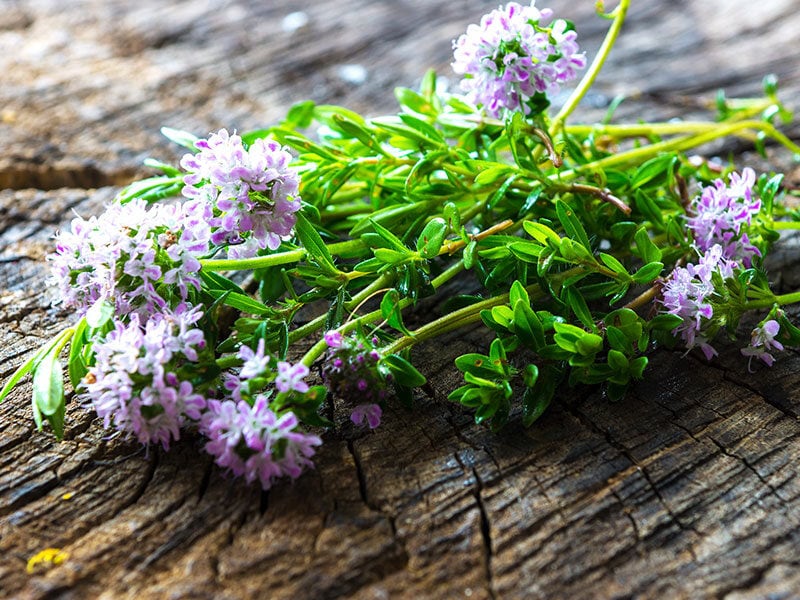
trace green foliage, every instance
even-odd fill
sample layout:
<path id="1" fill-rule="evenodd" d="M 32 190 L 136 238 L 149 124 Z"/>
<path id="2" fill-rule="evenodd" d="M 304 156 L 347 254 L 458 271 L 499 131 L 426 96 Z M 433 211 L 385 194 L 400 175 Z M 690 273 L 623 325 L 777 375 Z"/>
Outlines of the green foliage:
<path id="1" fill-rule="evenodd" d="M 611 124 L 617 98 L 601 123 L 573 126 L 547 114 L 549 102 L 542 93 L 531 98 L 529 115 L 518 112 L 493 120 L 462 96 L 437 93 L 437 74 L 427 71 L 418 90 L 397 87 L 395 114 L 367 118 L 347 108 L 304 100 L 293 105 L 279 124 L 241 134 L 245 146 L 268 137 L 290 148 L 300 177 L 302 206 L 292 236 L 285 236 L 279 249 L 242 261 L 204 257 L 196 299 L 207 308 L 203 326 L 214 339 L 194 380 L 207 387 L 215 386 L 243 343 L 254 347 L 260 340 L 280 360 L 293 355 L 293 345 L 310 348 L 302 361 L 311 367 L 327 349 L 317 339 L 321 330 L 369 331 L 381 342 L 381 368 L 392 375 L 398 399 L 411 406 L 412 389 L 425 384 L 425 378 L 411 362 L 410 346 L 480 322 L 495 335 L 486 353 L 470 352 L 454 359 L 465 383 L 448 396 L 474 412 L 476 422 L 498 429 L 512 417 L 529 426 L 542 417 L 562 386 L 600 385 L 609 399 L 620 400 L 631 383 L 644 377 L 651 348 L 673 344 L 682 319 L 658 309 L 662 286 L 676 267 L 698 261 L 686 220 L 692 213 L 690 193 L 721 176 L 711 165 L 686 158 L 721 132 L 755 138 L 759 147 L 768 136 L 796 150 L 772 125 L 790 117 L 777 100 L 776 81 L 765 79 L 765 99 L 733 100 L 717 95 L 718 120 L 701 123 Z M 32 407 L 38 427 L 47 421 L 57 436 L 63 435 L 65 410 L 64 371 L 75 389 L 93 363 L 92 341 L 110 328 L 114 304 L 99 301 L 77 324 L 52 340 L 19 367 L 0 390 L 0 402 L 30 374 L 33 380 Z M 717 274 L 709 301 L 716 315 L 705 333 L 732 332 L 746 310 L 765 310 L 780 323 L 779 341 L 788 346 L 800 346 L 800 331 L 777 306 L 800 298 L 773 294 L 759 258 L 725 281 Z M 764 255 L 788 220 L 800 221 L 800 210 L 783 203 L 782 175 L 764 174 L 754 187 L 762 208 L 745 232 Z M 150 203 L 179 197 L 184 184 L 181 169 L 150 158 L 146 164 L 160 173 L 129 185 L 116 198 L 121 204 L 138 198 Z M 310 425 L 330 425 L 320 414 L 327 390 L 313 385 L 306 394 L 276 395 L 272 401 Z M 196 136 L 166 127 L 161 132 L 173 142 L 194 152 Z M 442 313 L 433 315 L 425 307 L 410 318 L 406 309 L 437 293 Z M 458 275 L 467 294 L 457 294 L 446 284 Z M 222 275 L 219 271 L 245 271 L 253 276 Z M 66 370 L 61 355 L 69 343 Z"/>

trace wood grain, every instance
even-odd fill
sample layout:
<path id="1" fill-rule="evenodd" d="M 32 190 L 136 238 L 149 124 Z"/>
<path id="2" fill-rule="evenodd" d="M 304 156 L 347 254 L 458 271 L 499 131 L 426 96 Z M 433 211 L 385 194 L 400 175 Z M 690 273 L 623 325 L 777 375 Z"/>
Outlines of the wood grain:
<path id="1" fill-rule="evenodd" d="M 419 394 L 415 413 L 390 407 L 379 430 L 368 435 L 351 427 L 344 410 L 336 412 L 336 428 L 325 433 L 314 471 L 265 493 L 224 476 L 199 450 L 200 440 L 190 434 L 167 453 L 108 436 L 89 412 L 71 403 L 66 441 L 33 430 L 26 385 L 0 406 L 0 596 L 24 598 L 732 598 L 795 597 L 800 584 L 796 549 L 799 542 L 800 356 L 787 351 L 772 370 L 757 366 L 753 375 L 732 345 L 713 362 L 666 351 L 653 353 L 649 377 L 619 403 L 610 403 L 593 388 L 565 389 L 541 422 L 526 431 L 516 419 L 498 435 L 474 424 L 470 415 L 444 400 L 459 379 L 451 360 L 460 353 L 484 346 L 486 334 L 476 329 L 415 350 L 418 363 L 432 383 L 432 395 Z M 27 354 L 71 320 L 45 283 L 51 234 L 75 213 L 86 216 L 100 211 L 123 183 L 146 172 L 139 166 L 146 155 L 173 160 L 179 153 L 159 136 L 162 124 L 203 134 L 221 127 L 244 130 L 275 121 L 297 99 L 344 104 L 371 115 L 393 110 L 392 87 L 416 84 L 429 65 L 449 76 L 450 41 L 498 2 L 429 0 L 185 1 L 3 0 L 0 4 L 0 189 L 0 380 L 5 380 Z M 626 95 L 617 119 L 692 117 L 702 113 L 721 85 L 734 94 L 758 95 L 763 74 L 777 72 L 787 104 L 796 107 L 800 85 L 800 15 L 793 0 L 661 1 L 636 2 L 618 46 L 579 117 L 597 119 L 617 93 Z M 549 4 L 574 20 L 591 57 L 608 24 L 592 16 L 594 3 L 561 1 Z M 787 285 L 797 284 L 797 242 L 783 244 L 774 277 Z M 741 160 L 760 169 L 787 169 L 792 182 L 800 178 L 789 156 L 771 147 L 768 162 L 746 153 Z M 26 560 L 48 546 L 70 553 L 62 565 L 26 574 Z M 309 22 L 295 32 L 281 29 L 284 16 L 302 10 Z M 363 65 L 367 79 L 358 85 L 342 78 L 342 65 Z M 723 157 L 747 149 L 741 141 L 708 148 Z"/>

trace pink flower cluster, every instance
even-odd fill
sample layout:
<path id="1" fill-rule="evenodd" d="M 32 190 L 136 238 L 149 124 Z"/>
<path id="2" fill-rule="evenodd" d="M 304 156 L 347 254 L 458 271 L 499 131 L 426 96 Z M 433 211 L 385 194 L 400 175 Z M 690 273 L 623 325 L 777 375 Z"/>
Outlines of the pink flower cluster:
<path id="1" fill-rule="evenodd" d="M 750 357 L 751 362 L 753 357 L 758 358 L 771 367 L 774 363 L 774 358 L 770 353 L 772 349 L 780 351 L 784 349 L 784 346 L 774 338 L 780 333 L 780 324 L 775 319 L 770 319 L 753 329 L 749 345 L 741 350 L 742 355 Z"/>
<path id="2" fill-rule="evenodd" d="M 183 196 L 200 200 L 212 208 L 213 214 L 209 222 L 212 228 L 212 242 L 216 245 L 228 245 L 228 255 L 233 258 L 254 256 L 259 249 L 277 249 L 284 238 L 290 235 L 296 222 L 295 214 L 301 207 L 298 173 L 289 166 L 292 156 L 275 141 L 259 139 L 246 148 L 240 136 L 230 134 L 224 129 L 196 143 L 199 153 L 184 155 L 180 164 L 188 173 L 184 178 Z"/>
<path id="3" fill-rule="evenodd" d="M 209 400 L 207 412 L 203 416 L 200 429 L 210 439 L 205 445 L 205 450 L 214 457 L 217 465 L 228 469 L 236 476 L 243 476 L 248 483 L 258 480 L 264 490 L 269 489 L 275 480 L 286 475 L 296 479 L 305 468 L 314 466 L 310 459 L 315 453 L 314 448 L 323 442 L 318 436 L 299 431 L 297 417 L 290 411 L 279 416 L 271 409 L 266 395 L 259 395 L 252 406 L 244 400 Z"/>
<path id="4" fill-rule="evenodd" d="M 715 245 L 720 245 L 725 258 L 739 262 L 749 269 L 754 257 L 760 257 L 761 253 L 757 247 L 753 245 L 743 228 L 751 225 L 752 219 L 761 210 L 761 201 L 754 194 L 753 187 L 756 180 L 755 172 L 749 168 L 745 168 L 740 176 L 737 172 L 730 173 L 727 185 L 722 179 L 715 180 L 712 185 L 705 187 L 699 196 L 694 199 L 690 209 L 693 214 L 688 220 L 688 227 L 692 231 L 697 247 L 705 252 Z"/>
<path id="5" fill-rule="evenodd" d="M 697 264 L 688 263 L 686 267 L 676 267 L 665 283 L 663 288 L 661 301 L 667 313 L 677 315 L 684 320 L 672 333 L 681 336 L 688 349 L 699 346 L 709 361 L 718 352 L 712 347 L 705 335 L 706 326 L 714 316 L 712 300 L 715 293 L 714 277 L 715 273 L 723 280 L 732 276 L 736 264 L 724 257 L 722 246 L 714 245 L 701 256 Z"/>
<path id="6" fill-rule="evenodd" d="M 174 284 L 178 303 L 188 300 L 190 288 L 199 289 L 199 258 L 208 252 L 211 233 L 203 205 L 193 202 L 177 205 L 157 205 L 150 207 L 140 198 L 125 204 L 112 203 L 100 217 L 72 219 L 71 229 L 56 235 L 56 250 L 47 257 L 51 265 L 52 279 L 57 286 L 66 305 L 76 308 L 81 315 L 98 300 L 106 299 L 114 303 L 118 316 L 138 312 L 144 317 L 176 303 L 172 298 L 163 298 L 159 283 Z"/>
<path id="7" fill-rule="evenodd" d="M 483 107 L 487 114 L 494 117 L 501 117 L 505 111 L 522 110 L 527 116 L 532 111 L 529 101 L 539 93 L 551 97 L 559 91 L 561 85 L 575 78 L 578 71 L 586 66 L 585 54 L 579 52 L 575 31 L 569 28 L 566 21 L 557 20 L 549 28 L 544 25 L 553 17 L 550 9 L 539 10 L 534 5 L 524 6 L 511 2 L 483 16 L 479 25 L 472 24 L 453 44 L 454 60 L 452 67 L 456 74 L 465 76 L 461 83 L 461 88 L 472 102 Z"/>
<path id="8" fill-rule="evenodd" d="M 132 435 L 143 444 L 159 442 L 167 450 L 171 441 L 179 439 L 181 428 L 190 422 L 198 420 L 207 404 L 203 395 L 196 392 L 183 369 L 186 364 L 198 362 L 198 354 L 205 346 L 204 332 L 194 325 L 203 316 L 200 310 L 180 306 L 174 311 L 159 312 L 142 323 L 138 314 L 131 315 L 127 323 L 116 320 L 113 329 L 101 340 L 94 344 L 95 362 L 82 383 L 83 391 L 79 397 L 85 402 L 91 404 L 107 428 L 114 427 L 118 430 Z"/>
<path id="9" fill-rule="evenodd" d="M 382 414 L 381 406 L 388 394 L 387 386 L 392 377 L 380 363 L 381 355 L 374 347 L 376 340 L 369 346 L 355 337 L 344 337 L 340 332 L 333 330 L 327 332 L 324 337 L 328 350 L 322 370 L 323 379 L 331 391 L 343 399 L 357 403 L 351 414 L 353 424 L 360 425 L 366 422 L 371 430 L 379 426 Z"/>
<path id="10" fill-rule="evenodd" d="M 314 455 L 314 447 L 322 444 L 319 437 L 299 430 L 297 416 L 289 410 L 279 414 L 274 411 L 268 394 L 260 392 L 268 381 L 273 381 L 278 392 L 304 394 L 310 389 L 303 379 L 310 371 L 301 363 L 295 365 L 279 360 L 273 368 L 270 364 L 273 360 L 265 351 L 264 339 L 260 339 L 255 350 L 243 345 L 237 355 L 243 362 L 237 373 L 228 373 L 224 381 L 224 387 L 230 398 L 222 400 L 209 400 L 207 412 L 202 417 L 200 429 L 208 438 L 204 449 L 215 458 L 216 464 L 231 471 L 235 476 L 243 476 L 248 483 L 258 480 L 264 490 L 269 489 L 275 480 L 283 476 L 298 477 L 304 468 L 313 466 L 310 457 Z"/>

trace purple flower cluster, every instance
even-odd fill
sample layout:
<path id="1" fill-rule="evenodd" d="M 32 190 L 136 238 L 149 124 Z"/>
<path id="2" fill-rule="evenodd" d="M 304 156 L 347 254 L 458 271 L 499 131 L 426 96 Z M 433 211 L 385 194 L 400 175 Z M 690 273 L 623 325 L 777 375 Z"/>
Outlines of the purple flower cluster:
<path id="1" fill-rule="evenodd" d="M 754 356 L 758 358 L 771 367 L 775 359 L 769 352 L 774 349 L 780 351 L 784 349 L 783 345 L 775 339 L 780 330 L 780 324 L 774 318 L 766 321 L 752 330 L 750 344 L 741 350 L 742 355 L 750 357 L 750 362 Z"/>
<path id="2" fill-rule="evenodd" d="M 538 10 L 533 4 L 524 7 L 514 1 L 482 17 L 480 25 L 472 25 L 453 43 L 454 53 L 453 71 L 466 77 L 461 81 L 461 87 L 471 101 L 482 106 L 490 116 L 501 117 L 504 110 L 515 111 L 520 109 L 527 115 L 532 111 L 529 102 L 536 94 L 555 95 L 563 84 L 575 78 L 578 70 L 586 66 L 585 54 L 579 52 L 575 31 L 570 29 L 565 21 L 558 20 L 548 27 L 544 26 L 553 17 L 550 9 Z"/>
<path id="3" fill-rule="evenodd" d="M 715 245 L 721 245 L 724 258 L 741 262 L 747 269 L 751 266 L 753 257 L 761 256 L 759 249 L 753 245 L 743 228 L 751 225 L 753 216 L 757 215 L 761 207 L 761 202 L 753 193 L 756 176 L 752 169 L 746 167 L 740 176 L 737 172 L 731 173 L 727 184 L 721 179 L 714 180 L 713 184 L 704 188 L 699 196 L 694 199 L 691 206 L 692 217 L 688 218 L 688 226 L 692 231 L 696 244 L 701 251 L 706 251 Z"/>
<path id="4" fill-rule="evenodd" d="M 328 350 L 322 370 L 322 377 L 331 392 L 346 400 L 357 404 L 351 415 L 352 422 L 357 425 L 363 424 L 365 420 L 371 430 L 379 426 L 382 413 L 381 405 L 388 395 L 388 385 L 393 377 L 380 363 L 381 355 L 374 347 L 377 343 L 377 339 L 372 339 L 372 345 L 367 345 L 361 340 L 354 337 L 345 337 L 339 332 L 334 330 L 326 333 L 324 337 Z"/>
<path id="5" fill-rule="evenodd" d="M 314 466 L 310 459 L 315 453 L 314 447 L 321 445 L 322 441 L 318 436 L 297 430 L 298 420 L 292 412 L 286 412 L 280 416 L 273 412 L 265 395 L 258 395 L 253 405 L 243 400 L 210 400 L 201 422 L 201 430 L 209 439 L 204 449 L 214 457 L 217 465 L 229 469 L 235 476 L 243 476 L 249 484 L 258 479 L 263 489 L 269 489 L 274 481 L 283 476 L 297 478 L 305 468 Z"/>
<path id="6" fill-rule="evenodd" d="M 712 300 L 715 293 L 714 277 L 715 273 L 723 280 L 733 276 L 733 270 L 737 265 L 723 256 L 722 246 L 714 245 L 701 256 L 697 264 L 689 264 L 685 267 L 676 267 L 664 285 L 661 302 L 667 313 L 677 315 L 683 319 L 683 323 L 673 330 L 673 334 L 681 336 L 688 349 L 699 346 L 708 360 L 717 354 L 716 350 L 711 346 L 705 334 L 714 316 Z"/>
<path id="7" fill-rule="evenodd" d="M 240 135 L 231 135 L 224 129 L 196 143 L 199 153 L 184 155 L 180 164 L 188 173 L 184 178 L 183 196 L 200 200 L 212 209 L 213 215 L 209 222 L 212 228 L 211 241 L 217 245 L 229 245 L 228 254 L 232 258 L 254 256 L 259 249 L 277 249 L 283 238 L 290 235 L 296 222 L 295 214 L 301 207 L 298 173 L 289 166 L 292 156 L 275 141 L 258 139 L 246 149 Z"/>
<path id="8" fill-rule="evenodd" d="M 102 339 L 94 343 L 95 363 L 90 369 L 82 384 L 85 390 L 80 396 L 83 401 L 91 404 L 107 428 L 114 426 L 117 430 L 131 434 L 144 444 L 160 442 L 166 450 L 171 440 L 179 440 L 181 427 L 192 421 L 198 421 L 206 405 L 205 399 L 182 374 L 181 366 L 198 361 L 198 353 L 206 346 L 203 331 L 194 325 L 203 315 L 198 308 L 189 309 L 182 305 L 173 310 L 161 312 L 142 322 L 138 314 L 131 314 L 126 323 L 116 319 L 113 329 Z"/>
<path id="9" fill-rule="evenodd" d="M 48 255 L 54 282 L 58 285 L 63 301 L 83 314 L 98 300 L 107 299 L 114 302 L 118 316 L 136 312 L 145 316 L 187 300 L 190 288 L 200 289 L 198 257 L 208 253 L 210 234 L 204 207 L 196 202 L 179 205 L 157 205 L 149 208 L 143 200 L 136 199 L 126 204 L 111 204 L 100 217 L 73 218 L 70 231 L 63 231 L 56 236 L 56 251 Z M 161 282 L 175 287 L 166 298 L 160 288 Z"/>
<path id="10" fill-rule="evenodd" d="M 302 379 L 310 372 L 305 365 L 273 360 L 265 351 L 264 339 L 260 339 L 255 350 L 245 345 L 241 346 L 237 355 L 242 364 L 237 373 L 228 372 L 222 385 L 229 399 L 208 401 L 208 411 L 203 415 L 200 429 L 208 438 L 205 448 L 219 466 L 229 469 L 235 476 L 243 476 L 249 484 L 258 479 L 263 489 L 269 489 L 275 479 L 286 475 L 296 479 L 305 467 L 313 466 L 310 457 L 314 455 L 313 447 L 321 444 L 320 437 L 297 430 L 298 418 L 290 411 L 276 413 L 270 405 L 270 393 L 261 393 L 273 381 L 277 392 L 305 394 L 310 388 Z"/>

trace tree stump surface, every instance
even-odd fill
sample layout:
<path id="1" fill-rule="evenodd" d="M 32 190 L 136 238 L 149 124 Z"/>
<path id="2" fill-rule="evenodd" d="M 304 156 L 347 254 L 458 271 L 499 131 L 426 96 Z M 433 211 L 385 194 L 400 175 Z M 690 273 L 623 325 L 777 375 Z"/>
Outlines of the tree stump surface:
<path id="1" fill-rule="evenodd" d="M 543 418 L 528 430 L 515 418 L 499 435 L 475 425 L 470 414 L 445 399 L 460 380 L 452 359 L 461 353 L 485 347 L 488 335 L 476 329 L 415 348 L 415 361 L 431 382 L 431 393 L 417 393 L 415 412 L 390 407 L 374 434 L 354 429 L 341 409 L 315 460 L 317 469 L 265 492 L 224 475 L 200 449 L 200 438 L 188 434 L 167 453 L 108 435 L 93 415 L 70 402 L 65 442 L 33 428 L 28 382 L 0 406 L 0 596 L 19 598 L 728 598 L 799 597 L 798 548 L 800 541 L 800 355 L 786 351 L 771 370 L 759 365 L 749 375 L 746 361 L 732 344 L 710 363 L 692 353 L 655 351 L 647 375 L 621 402 L 609 403 L 596 388 L 564 389 Z M 73 216 L 99 213 L 124 183 L 147 173 L 140 164 L 147 155 L 174 161 L 181 153 L 158 134 L 163 124 L 203 135 L 222 127 L 244 131 L 277 121 L 292 103 L 306 98 L 348 106 L 372 116 L 394 110 L 393 86 L 416 86 L 428 66 L 450 79 L 450 42 L 498 2 L 433 0 L 203 1 L 0 0 L 0 136 L 0 381 L 5 381 L 28 354 L 72 320 L 45 282 L 52 234 Z M 800 14 L 794 0 L 703 0 L 635 2 L 616 49 L 576 119 L 598 119 L 616 94 L 626 94 L 615 121 L 698 116 L 722 86 L 730 96 L 759 95 L 764 74 L 779 74 L 782 99 L 796 109 L 800 90 Z M 594 16 L 593 2 L 551 1 L 557 14 L 576 21 L 581 42 L 592 58 L 609 23 Z M 769 147 L 767 161 L 747 153 L 742 161 L 762 170 L 787 169 L 790 184 L 800 178 L 785 151 Z M 797 245 L 788 240 L 779 246 L 783 266 L 771 275 L 785 286 L 798 285 Z M 26 573 L 27 559 L 52 546 L 69 553 L 64 563 Z M 724 157 L 746 151 L 749 142 L 729 141 L 708 149 Z M 303 10 L 308 22 L 293 31 L 287 14 Z M 800 128 L 793 124 L 784 130 L 797 140 Z"/>

